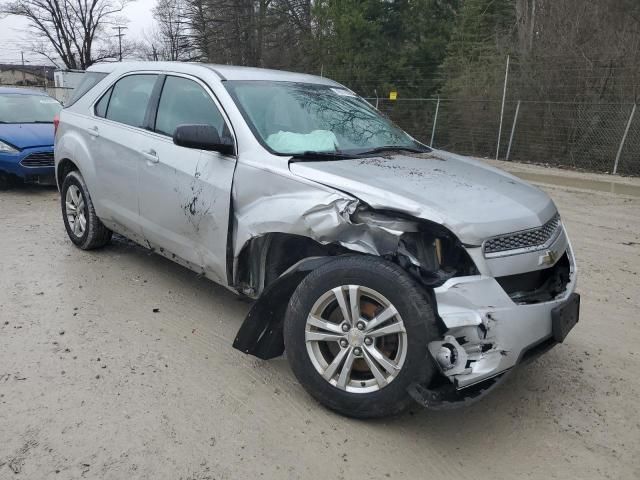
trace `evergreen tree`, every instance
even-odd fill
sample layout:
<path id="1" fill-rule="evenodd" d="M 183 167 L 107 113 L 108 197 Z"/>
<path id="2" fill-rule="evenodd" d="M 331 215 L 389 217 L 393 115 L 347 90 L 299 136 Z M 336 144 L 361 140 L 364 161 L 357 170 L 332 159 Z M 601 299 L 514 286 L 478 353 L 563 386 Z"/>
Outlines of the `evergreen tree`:
<path id="1" fill-rule="evenodd" d="M 443 66 L 443 75 L 448 79 L 442 92 L 447 96 L 479 97 L 483 98 L 492 97 L 501 91 L 500 86 L 503 78 L 505 58 L 509 52 L 512 33 L 515 28 L 515 5 L 513 0 L 465 0 L 456 19 L 455 24 L 447 50 L 447 56 Z"/>

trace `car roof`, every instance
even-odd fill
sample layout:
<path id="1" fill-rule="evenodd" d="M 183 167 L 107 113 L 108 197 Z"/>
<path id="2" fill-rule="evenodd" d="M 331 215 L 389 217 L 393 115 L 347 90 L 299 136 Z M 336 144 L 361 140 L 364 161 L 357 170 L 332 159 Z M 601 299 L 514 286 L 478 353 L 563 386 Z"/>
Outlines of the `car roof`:
<path id="1" fill-rule="evenodd" d="M 314 83 L 332 85 L 339 85 L 338 83 L 330 79 L 318 76 L 308 74 L 278 70 L 253 67 L 209 64 L 204 64 L 204 66 L 214 71 L 223 80 L 260 80 L 283 81 Z"/>
<path id="2" fill-rule="evenodd" d="M 120 68 L 124 72 L 142 70 L 165 70 L 175 72 L 191 73 L 203 68 L 213 71 L 221 80 L 260 80 L 283 81 L 321 84 L 335 86 L 340 86 L 340 84 L 330 79 L 318 76 L 300 73 L 252 67 L 213 64 L 182 62 L 114 62 L 97 64 L 89 67 L 87 71 L 94 72 L 110 73 Z"/>
<path id="3" fill-rule="evenodd" d="M 42 91 L 31 89 L 23 88 L 0 87 L 0 94 L 12 94 L 27 95 L 48 96 L 48 94 Z"/>
<path id="4" fill-rule="evenodd" d="M 97 63 L 92 65 L 85 70 L 88 72 L 110 73 L 113 71 L 124 63 L 134 63 L 134 62 L 106 62 L 102 63 Z M 140 62 L 135 62 L 136 64 Z"/>

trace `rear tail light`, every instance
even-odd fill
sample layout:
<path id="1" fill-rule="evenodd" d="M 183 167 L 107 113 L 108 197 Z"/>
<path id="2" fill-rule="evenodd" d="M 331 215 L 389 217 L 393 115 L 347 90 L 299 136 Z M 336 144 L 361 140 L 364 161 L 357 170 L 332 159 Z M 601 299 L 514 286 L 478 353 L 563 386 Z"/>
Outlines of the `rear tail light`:
<path id="1" fill-rule="evenodd" d="M 54 120 L 53 118 L 54 132 L 54 136 L 57 132 L 60 121 L 60 119 L 58 115 L 55 115 Z"/>

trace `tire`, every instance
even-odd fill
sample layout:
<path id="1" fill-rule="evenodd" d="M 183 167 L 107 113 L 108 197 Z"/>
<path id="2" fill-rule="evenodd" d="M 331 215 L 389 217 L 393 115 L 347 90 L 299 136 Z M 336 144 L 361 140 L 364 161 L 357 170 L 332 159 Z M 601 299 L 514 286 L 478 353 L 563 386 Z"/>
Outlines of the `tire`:
<path id="1" fill-rule="evenodd" d="M 112 231 L 105 227 L 97 216 L 86 184 L 80 173 L 74 170 L 69 172 L 62 183 L 61 194 L 61 207 L 63 220 L 68 236 L 75 245 L 81 249 L 86 250 L 101 248 L 109 242 L 112 236 Z"/>
<path id="2" fill-rule="evenodd" d="M 0 191 L 8 189 L 10 184 L 9 177 L 5 172 L 0 171 Z"/>
<path id="3" fill-rule="evenodd" d="M 439 337 L 432 304 L 426 292 L 400 267 L 379 257 L 359 256 L 346 256 L 337 258 L 310 273 L 299 285 L 290 300 L 285 319 L 284 332 L 285 350 L 294 374 L 305 389 L 323 405 L 346 416 L 358 418 L 373 418 L 399 414 L 413 403 L 407 389 L 413 382 L 428 383 L 437 370 L 427 350 L 427 344 Z M 337 298 L 343 294 L 344 303 L 350 306 L 352 297 L 358 299 L 356 314 L 362 320 L 359 328 L 351 324 L 347 334 L 342 331 L 345 316 L 353 316 L 341 308 Z M 382 353 L 387 362 L 399 369 L 392 374 L 375 360 Z M 369 337 L 383 328 L 396 330 L 391 334 L 374 338 Z M 396 314 L 377 324 L 389 315 L 379 315 L 390 307 L 395 307 Z M 334 375 L 332 367 L 341 354 L 343 358 Z M 317 341 L 326 334 L 335 335 L 328 341 Z M 348 375 L 341 375 L 347 365 L 352 366 Z M 322 321 L 309 320 L 311 313 Z M 377 367 L 378 375 L 374 375 L 371 363 Z M 357 290 L 349 287 L 358 286 Z"/>

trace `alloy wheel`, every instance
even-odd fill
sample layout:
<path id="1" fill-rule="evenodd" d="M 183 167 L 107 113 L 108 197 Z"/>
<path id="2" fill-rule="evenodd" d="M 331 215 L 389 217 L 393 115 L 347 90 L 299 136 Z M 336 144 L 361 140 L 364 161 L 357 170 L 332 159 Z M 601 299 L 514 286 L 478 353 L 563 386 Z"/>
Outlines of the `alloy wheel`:
<path id="1" fill-rule="evenodd" d="M 87 224 L 85 210 L 85 203 L 83 195 L 80 189 L 75 185 L 70 185 L 66 192 L 65 203 L 65 211 L 68 224 L 70 229 L 77 238 L 81 238 L 84 234 Z"/>
<path id="2" fill-rule="evenodd" d="M 389 384 L 400 373 L 406 357 L 408 348 L 406 331 L 402 318 L 391 302 L 378 292 L 372 289 L 357 285 L 344 285 L 332 289 L 324 294 L 316 301 L 307 318 L 305 332 L 306 349 L 312 363 L 320 375 L 333 386 L 351 393 L 367 393 L 379 390 Z"/>

